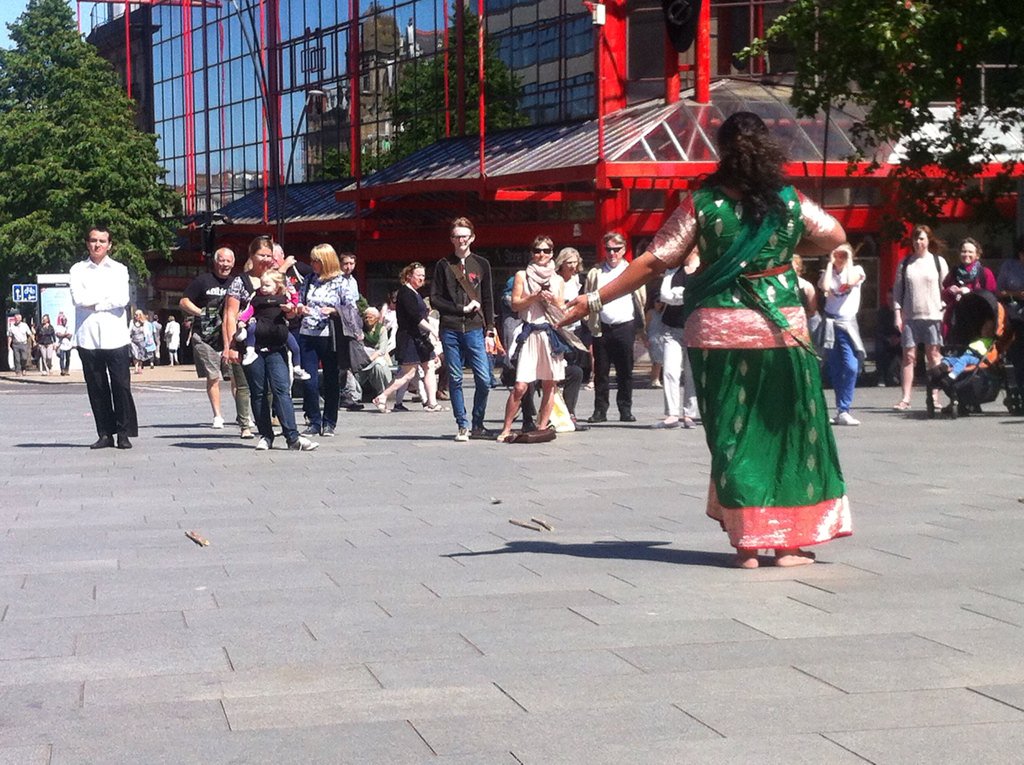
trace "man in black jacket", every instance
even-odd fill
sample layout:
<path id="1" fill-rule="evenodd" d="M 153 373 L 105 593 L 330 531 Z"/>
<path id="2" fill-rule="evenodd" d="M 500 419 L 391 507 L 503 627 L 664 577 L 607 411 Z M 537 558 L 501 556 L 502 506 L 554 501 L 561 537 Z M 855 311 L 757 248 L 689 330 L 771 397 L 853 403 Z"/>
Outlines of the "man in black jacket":
<path id="1" fill-rule="evenodd" d="M 458 430 L 454 440 L 464 442 L 472 438 L 487 438 L 493 435 L 483 426 L 492 372 L 485 348 L 484 332 L 494 327 L 494 307 L 490 265 L 486 260 L 472 253 L 470 248 L 475 238 L 472 222 L 461 217 L 452 221 L 449 232 L 454 253 L 436 263 L 431 286 L 431 306 L 440 314 L 440 338 L 444 350 L 449 378 L 449 395 Z M 462 384 L 465 364 L 473 370 L 475 389 L 471 422 L 467 417 Z"/>

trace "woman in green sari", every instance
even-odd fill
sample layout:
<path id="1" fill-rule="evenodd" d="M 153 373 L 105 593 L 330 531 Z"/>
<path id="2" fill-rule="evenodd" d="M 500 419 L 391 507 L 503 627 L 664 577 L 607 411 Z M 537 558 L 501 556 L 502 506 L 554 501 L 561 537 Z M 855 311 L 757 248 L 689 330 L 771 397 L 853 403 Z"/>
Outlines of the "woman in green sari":
<path id="1" fill-rule="evenodd" d="M 696 246 L 703 268 L 692 278 L 684 296 L 687 315 L 684 336 L 696 383 L 700 412 L 712 458 L 707 514 L 720 523 L 737 551 L 737 566 L 756 569 L 759 549 L 773 549 L 775 566 L 794 566 L 812 563 L 815 555 L 800 548 L 851 534 L 849 506 L 820 381 L 818 361 L 813 351 L 791 261 L 793 254 L 827 253 L 846 240 L 840 223 L 784 182 L 782 167 L 785 158 L 760 118 L 746 111 L 729 116 L 718 131 L 719 167 L 668 219 L 649 247 L 621 276 L 598 291 L 578 297 L 569 307 L 565 321 L 571 322 L 682 262 Z"/>

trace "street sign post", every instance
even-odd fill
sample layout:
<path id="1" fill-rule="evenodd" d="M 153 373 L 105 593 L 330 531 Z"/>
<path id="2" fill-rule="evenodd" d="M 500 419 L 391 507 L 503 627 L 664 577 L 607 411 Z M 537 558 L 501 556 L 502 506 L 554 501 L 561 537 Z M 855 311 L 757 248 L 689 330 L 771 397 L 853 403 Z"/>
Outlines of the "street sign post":
<path id="1" fill-rule="evenodd" d="M 14 284 L 12 287 L 12 303 L 38 302 L 38 288 L 37 284 Z"/>

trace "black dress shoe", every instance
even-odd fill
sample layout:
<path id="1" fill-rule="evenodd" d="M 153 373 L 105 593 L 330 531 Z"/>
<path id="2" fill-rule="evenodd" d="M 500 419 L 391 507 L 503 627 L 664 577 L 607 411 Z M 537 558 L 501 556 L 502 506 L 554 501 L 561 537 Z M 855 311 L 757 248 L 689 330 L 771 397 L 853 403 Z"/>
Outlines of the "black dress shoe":
<path id="1" fill-rule="evenodd" d="M 113 436 L 109 435 L 99 436 L 97 441 L 90 445 L 89 449 L 96 449 L 111 448 L 115 446 Z"/>
<path id="2" fill-rule="evenodd" d="M 600 413 L 595 412 L 587 421 L 592 424 L 598 423 L 602 423 L 607 422 L 607 418 L 606 414 Z"/>
<path id="3" fill-rule="evenodd" d="M 130 441 L 128 436 L 124 434 L 118 434 L 117 439 L 116 447 L 119 449 L 132 449 L 132 444 Z"/>
<path id="4" fill-rule="evenodd" d="M 364 404 L 360 403 L 352 403 L 345 406 L 345 410 L 354 412 L 357 411 L 361 411 L 365 408 Z"/>
<path id="5" fill-rule="evenodd" d="M 630 413 L 626 413 L 620 414 L 619 418 L 620 422 L 636 422 L 636 417 Z"/>

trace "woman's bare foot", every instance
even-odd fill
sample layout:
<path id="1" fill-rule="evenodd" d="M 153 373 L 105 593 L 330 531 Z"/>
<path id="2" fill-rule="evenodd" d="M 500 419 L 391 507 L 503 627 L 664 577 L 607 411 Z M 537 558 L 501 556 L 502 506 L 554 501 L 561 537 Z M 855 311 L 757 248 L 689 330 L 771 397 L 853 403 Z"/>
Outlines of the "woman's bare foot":
<path id="1" fill-rule="evenodd" d="M 774 565 L 780 567 L 792 567 L 812 564 L 816 561 L 814 553 L 803 550 L 799 548 L 780 548 L 775 551 L 775 556 Z"/>
<path id="2" fill-rule="evenodd" d="M 736 558 L 735 565 L 740 568 L 749 569 L 755 569 L 759 567 L 758 550 L 738 550 Z"/>

